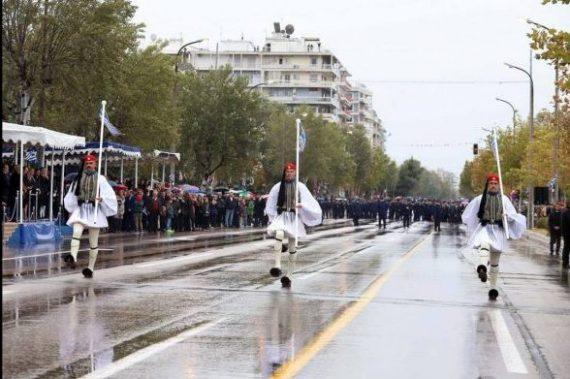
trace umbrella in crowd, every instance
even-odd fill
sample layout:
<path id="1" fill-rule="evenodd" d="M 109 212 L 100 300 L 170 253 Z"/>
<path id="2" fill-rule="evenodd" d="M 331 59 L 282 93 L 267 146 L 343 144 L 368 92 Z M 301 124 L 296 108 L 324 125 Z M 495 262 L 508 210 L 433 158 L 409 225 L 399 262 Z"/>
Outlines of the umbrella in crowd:
<path id="1" fill-rule="evenodd" d="M 184 184 L 177 187 L 180 188 L 183 192 L 188 193 L 196 193 L 200 192 L 200 189 L 197 187 L 192 185 L 186 184 Z"/>
<path id="2" fill-rule="evenodd" d="M 66 175 L 64 179 L 67 182 L 69 182 L 74 181 L 78 174 L 77 172 L 73 172 Z"/>

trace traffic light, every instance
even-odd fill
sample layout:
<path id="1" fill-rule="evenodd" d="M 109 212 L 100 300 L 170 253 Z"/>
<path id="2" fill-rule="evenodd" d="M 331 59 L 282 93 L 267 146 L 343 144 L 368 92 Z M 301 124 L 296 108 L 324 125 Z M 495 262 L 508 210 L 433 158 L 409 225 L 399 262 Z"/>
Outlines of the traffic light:
<path id="1" fill-rule="evenodd" d="M 478 155 L 478 144 L 476 143 L 474 144 L 473 145 L 473 155 Z"/>

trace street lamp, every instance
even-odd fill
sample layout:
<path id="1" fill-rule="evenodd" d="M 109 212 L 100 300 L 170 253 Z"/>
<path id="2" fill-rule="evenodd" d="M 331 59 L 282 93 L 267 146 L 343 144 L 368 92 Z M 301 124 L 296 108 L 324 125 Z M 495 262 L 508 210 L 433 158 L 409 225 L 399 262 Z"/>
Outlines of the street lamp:
<path id="1" fill-rule="evenodd" d="M 529 77 L 530 89 L 530 98 L 529 121 L 529 144 L 532 144 L 534 136 L 534 86 L 532 76 L 528 71 L 518 66 L 513 65 L 508 63 L 504 63 L 507 67 L 518 70 L 524 73 Z M 534 189 L 532 184 L 528 185 L 529 199 L 528 215 L 527 220 L 528 228 L 531 229 L 534 227 Z M 532 161 L 528 164 L 532 165 Z"/>
<path id="2" fill-rule="evenodd" d="M 507 104 L 510 106 L 513 112 L 512 120 L 513 126 L 513 135 L 515 134 L 516 118 L 516 110 L 515 108 L 509 101 L 496 97 L 496 100 Z"/>
<path id="3" fill-rule="evenodd" d="M 270 81 L 266 82 L 261 82 L 254 85 L 250 87 L 248 87 L 248 90 L 252 90 L 261 86 L 265 85 L 269 85 L 277 83 L 276 81 Z"/>
<path id="4" fill-rule="evenodd" d="M 554 113 L 556 132 L 555 144 L 553 154 L 554 176 L 556 179 L 554 186 L 554 202 L 557 202 L 559 193 L 558 184 L 558 170 L 559 172 L 558 163 L 560 125 L 558 121 L 559 103 L 559 63 L 557 58 L 554 63 L 555 69 L 555 84 L 554 107 Z M 525 21 L 529 24 L 545 30 L 549 32 L 555 30 L 544 25 L 528 19 Z"/>
<path id="5" fill-rule="evenodd" d="M 175 66 L 175 72 L 177 72 L 179 71 L 178 66 L 178 57 L 186 47 L 195 44 L 200 43 L 207 40 L 207 38 L 203 38 L 193 41 L 192 41 L 181 46 L 176 55 L 176 59 L 177 59 Z"/>

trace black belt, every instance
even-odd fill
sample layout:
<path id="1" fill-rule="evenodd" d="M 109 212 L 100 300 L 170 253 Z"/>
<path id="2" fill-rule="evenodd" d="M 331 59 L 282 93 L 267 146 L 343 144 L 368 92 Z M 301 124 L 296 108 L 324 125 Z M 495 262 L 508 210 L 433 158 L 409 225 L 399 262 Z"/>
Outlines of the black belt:
<path id="1" fill-rule="evenodd" d="M 283 212 L 289 212 L 296 213 L 296 210 L 294 209 L 279 209 L 278 212 L 280 215 Z"/>
<path id="2" fill-rule="evenodd" d="M 501 220 L 482 220 L 480 221 L 482 226 L 491 225 L 497 225 L 501 227 L 503 227 L 503 221 Z"/>
<path id="3" fill-rule="evenodd" d="M 94 206 L 95 206 L 95 202 L 90 200 L 89 201 L 85 201 L 78 199 L 78 205 L 80 205 L 80 206 L 86 203 L 90 204 Z"/>

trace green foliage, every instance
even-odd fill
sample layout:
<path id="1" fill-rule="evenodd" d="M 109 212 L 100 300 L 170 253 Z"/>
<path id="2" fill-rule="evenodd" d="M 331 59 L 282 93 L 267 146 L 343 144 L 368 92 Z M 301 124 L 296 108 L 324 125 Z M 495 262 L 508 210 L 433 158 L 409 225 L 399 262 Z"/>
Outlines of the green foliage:
<path id="1" fill-rule="evenodd" d="M 419 187 L 419 182 L 421 177 L 424 170 L 419 161 L 411 158 L 402 163 L 399 170 L 398 181 L 396 189 L 396 194 L 406 196 L 416 195 Z"/>
<path id="2" fill-rule="evenodd" d="M 528 34 L 531 40 L 530 46 L 533 50 L 538 51 L 536 58 L 548 61 L 553 66 L 558 67 L 559 75 L 558 85 L 562 95 L 560 100 L 567 108 L 570 104 L 570 32 L 551 28 L 541 27 L 536 24 L 531 33 Z M 544 0 L 542 4 L 562 4 L 566 5 L 570 4 L 570 0 Z"/>
<path id="3" fill-rule="evenodd" d="M 127 1 L 121 0 L 36 1 L 4 0 L 3 5 L 3 44 L 3 68 L 11 94 L 3 99 L 3 111 L 9 119 L 20 113 L 19 102 L 20 94 L 28 94 L 32 106 L 32 123 L 46 125 L 58 130 L 81 132 L 89 131 L 100 100 L 110 93 L 120 77 L 121 65 L 126 56 L 136 49 L 138 36 L 142 26 L 131 23 L 136 8 Z"/>
<path id="4" fill-rule="evenodd" d="M 460 175 L 460 179 L 459 190 L 460 195 L 469 198 L 474 197 L 475 193 L 472 182 L 472 162 L 466 161 L 463 169 Z"/>
<path id="5" fill-rule="evenodd" d="M 203 74 L 189 72 L 183 75 L 181 92 L 182 124 L 180 147 L 185 167 L 194 170 L 194 176 L 208 178 L 219 171 L 219 179 L 236 180 L 253 174 L 252 168 L 257 161 L 259 142 L 263 128 L 264 115 L 261 111 L 262 100 L 257 93 L 248 89 L 246 80 L 240 77 L 233 78 L 229 66 Z"/>
<path id="6" fill-rule="evenodd" d="M 369 139 L 367 138 L 365 130 L 362 125 L 355 125 L 350 131 L 347 138 L 347 147 L 349 155 L 354 164 L 354 192 L 359 193 L 364 189 L 366 191 L 370 190 L 369 177 L 373 162 L 372 151 Z"/>

